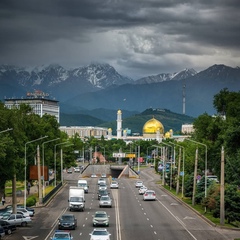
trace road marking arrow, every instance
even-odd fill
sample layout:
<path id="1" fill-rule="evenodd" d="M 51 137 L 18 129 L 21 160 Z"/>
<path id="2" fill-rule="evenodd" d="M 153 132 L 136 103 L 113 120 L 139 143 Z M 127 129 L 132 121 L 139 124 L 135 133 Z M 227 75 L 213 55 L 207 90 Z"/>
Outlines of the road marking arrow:
<path id="1" fill-rule="evenodd" d="M 30 240 L 38 237 L 39 236 L 23 236 L 24 240 Z"/>

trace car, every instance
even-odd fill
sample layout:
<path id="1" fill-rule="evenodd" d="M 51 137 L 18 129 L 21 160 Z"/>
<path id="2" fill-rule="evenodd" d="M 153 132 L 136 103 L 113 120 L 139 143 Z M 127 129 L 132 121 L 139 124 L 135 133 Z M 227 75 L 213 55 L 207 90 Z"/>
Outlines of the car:
<path id="1" fill-rule="evenodd" d="M 93 231 L 88 235 L 92 236 L 90 238 L 90 240 L 110 240 L 110 238 L 111 234 L 106 230 L 108 229 L 103 228 L 99 228 L 97 229 L 93 229 Z"/>
<path id="2" fill-rule="evenodd" d="M 118 182 L 116 181 L 112 181 L 110 185 L 110 188 L 113 189 L 118 189 L 119 187 Z"/>
<path id="3" fill-rule="evenodd" d="M 13 233 L 12 232 L 16 230 L 16 226 L 14 225 L 12 225 L 6 221 L 2 220 L 0 220 L 0 225 L 4 230 L 6 232 L 4 233 L 9 235 Z"/>
<path id="4" fill-rule="evenodd" d="M 0 239 L 3 239 L 5 235 L 5 233 L 4 228 L 0 226 Z"/>
<path id="5" fill-rule="evenodd" d="M 67 173 L 71 174 L 73 172 L 72 169 L 73 168 L 69 168 L 67 171 Z"/>
<path id="6" fill-rule="evenodd" d="M 112 198 L 111 200 L 110 196 L 106 195 L 103 196 L 102 195 L 99 201 L 99 205 L 100 209 L 102 207 L 110 207 L 111 209 L 112 205 Z"/>
<path id="7" fill-rule="evenodd" d="M 107 176 L 104 172 L 102 175 L 101 173 L 101 178 L 106 178 Z"/>
<path id="8" fill-rule="evenodd" d="M 143 186 L 139 188 L 139 194 L 142 195 L 146 192 L 147 188 L 146 186 Z"/>
<path id="9" fill-rule="evenodd" d="M 143 181 L 138 180 L 137 182 L 136 180 L 135 187 L 138 188 L 139 188 L 143 186 Z"/>
<path id="10" fill-rule="evenodd" d="M 19 205 L 18 203 L 17 207 L 18 209 L 23 208 L 24 208 L 28 211 L 33 213 L 34 216 L 35 213 L 35 209 L 30 207 L 26 207 L 28 206 L 24 207 L 24 205 Z"/>
<path id="11" fill-rule="evenodd" d="M 218 177 L 214 175 L 209 175 L 208 174 L 207 179 L 211 181 L 216 181 L 214 182 L 219 183 Z"/>
<path id="12" fill-rule="evenodd" d="M 34 212 L 32 211 L 30 211 L 23 207 L 18 207 L 17 205 L 17 213 L 21 213 L 25 216 L 28 216 L 33 217 L 34 216 Z M 8 208 L 8 212 L 12 213 L 12 206 L 9 206 Z"/>
<path id="13" fill-rule="evenodd" d="M 93 173 L 91 176 L 91 178 L 97 178 L 97 175 Z"/>
<path id="14" fill-rule="evenodd" d="M 8 222 L 12 225 L 20 226 L 24 227 L 28 225 L 28 224 L 32 222 L 32 221 L 30 217 L 26 217 L 21 214 L 9 214 L 11 215 L 2 217 L 2 220 L 4 220 Z"/>
<path id="15" fill-rule="evenodd" d="M 75 216 L 73 215 L 75 214 L 64 214 L 57 220 L 59 220 L 58 224 L 58 228 L 59 230 L 64 229 L 71 229 L 75 230 L 77 226 L 77 220 Z"/>
<path id="16" fill-rule="evenodd" d="M 106 183 L 101 182 L 99 185 L 99 188 L 97 189 L 102 190 L 107 190 L 107 186 Z"/>
<path id="17" fill-rule="evenodd" d="M 146 190 L 144 194 L 143 195 L 143 199 L 144 201 L 149 200 L 154 200 L 155 202 L 156 198 L 156 195 L 154 190 Z"/>
<path id="18" fill-rule="evenodd" d="M 73 238 L 70 231 L 62 230 L 57 230 L 53 233 L 55 234 L 49 239 L 56 240 L 72 240 Z"/>
<path id="19" fill-rule="evenodd" d="M 98 200 L 102 197 L 100 196 L 104 196 L 109 195 L 108 191 L 106 190 L 99 190 L 98 193 Z"/>
<path id="20" fill-rule="evenodd" d="M 74 170 L 74 172 L 76 172 L 80 173 L 80 167 L 75 167 Z"/>
<path id="21" fill-rule="evenodd" d="M 97 211 L 93 216 L 93 226 L 109 226 L 109 217 L 105 211 Z"/>
<path id="22" fill-rule="evenodd" d="M 106 179 L 102 178 L 99 178 L 98 181 L 98 185 L 100 185 L 102 183 L 106 184 Z"/>

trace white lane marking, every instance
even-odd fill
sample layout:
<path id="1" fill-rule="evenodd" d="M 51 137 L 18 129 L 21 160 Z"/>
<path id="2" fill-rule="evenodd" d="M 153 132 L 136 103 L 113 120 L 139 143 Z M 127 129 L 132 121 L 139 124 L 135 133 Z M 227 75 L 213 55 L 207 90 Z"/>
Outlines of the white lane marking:
<path id="1" fill-rule="evenodd" d="M 112 191 L 112 193 L 114 197 L 115 208 L 116 222 L 116 230 L 117 238 L 115 239 L 120 240 L 121 240 L 121 225 L 119 212 L 118 201 L 118 191 Z"/>
<path id="2" fill-rule="evenodd" d="M 183 225 L 182 222 L 178 220 L 179 218 L 174 215 L 161 201 L 157 199 L 158 202 L 172 215 L 182 226 L 189 234 L 194 240 L 198 240 L 197 239 L 186 227 L 184 223 Z"/>

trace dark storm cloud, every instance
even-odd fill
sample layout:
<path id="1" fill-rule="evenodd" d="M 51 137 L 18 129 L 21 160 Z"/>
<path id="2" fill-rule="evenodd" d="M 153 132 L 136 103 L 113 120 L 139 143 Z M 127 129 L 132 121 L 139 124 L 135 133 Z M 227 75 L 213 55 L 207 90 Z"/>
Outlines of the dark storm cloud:
<path id="1" fill-rule="evenodd" d="M 237 65 L 239 58 L 240 29 L 239 21 L 240 17 L 239 0 L 203 0 L 199 1 L 163 0 L 67 0 L 44 0 L 40 1 L 32 0 L 0 0 L 0 29 L 1 33 L 0 44 L 0 64 L 46 64 L 56 61 L 69 66 L 74 65 L 86 64 L 87 62 L 97 60 L 105 61 L 133 76 L 132 71 L 149 74 L 163 68 L 177 70 L 185 68 L 184 64 L 188 64 L 192 67 L 205 67 L 209 64 L 214 64 L 220 61 L 229 65 L 233 64 Z"/>

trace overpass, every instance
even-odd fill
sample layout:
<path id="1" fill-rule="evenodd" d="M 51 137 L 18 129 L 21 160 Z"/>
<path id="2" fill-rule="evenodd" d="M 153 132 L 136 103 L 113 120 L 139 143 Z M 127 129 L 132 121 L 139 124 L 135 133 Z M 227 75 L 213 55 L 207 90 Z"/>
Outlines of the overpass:
<path id="1" fill-rule="evenodd" d="M 82 176 L 85 177 L 91 177 L 91 176 L 93 173 L 97 175 L 99 177 L 101 177 L 101 174 L 105 173 L 107 176 L 107 177 L 111 176 L 115 178 L 127 177 L 130 178 L 139 178 L 139 177 L 136 171 L 135 171 L 127 165 L 111 165 L 107 164 L 103 165 L 97 165 L 99 164 L 93 165 L 90 164 L 86 166 L 82 172 Z"/>

